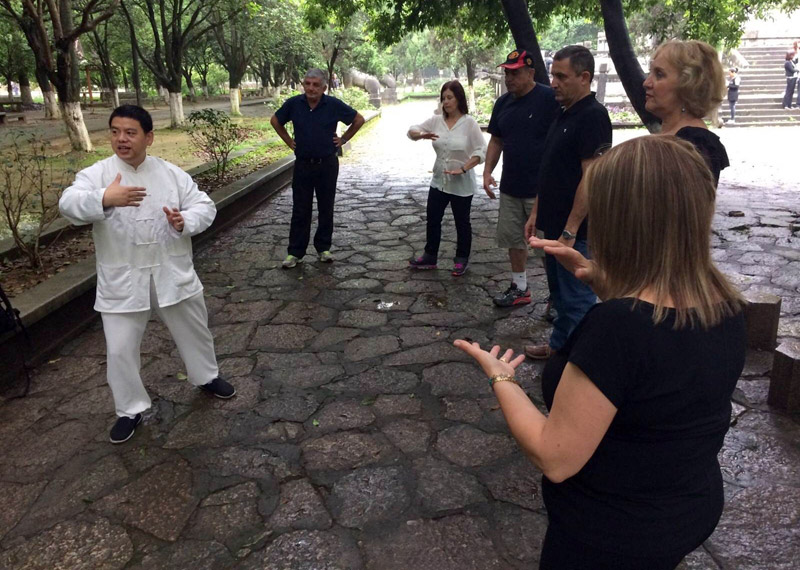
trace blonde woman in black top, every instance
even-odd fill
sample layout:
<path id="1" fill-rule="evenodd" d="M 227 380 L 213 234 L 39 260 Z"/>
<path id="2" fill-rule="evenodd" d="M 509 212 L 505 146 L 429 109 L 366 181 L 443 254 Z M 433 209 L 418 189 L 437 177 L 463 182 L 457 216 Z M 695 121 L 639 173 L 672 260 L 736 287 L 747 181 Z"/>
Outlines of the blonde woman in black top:
<path id="1" fill-rule="evenodd" d="M 550 358 L 542 375 L 542 388 L 549 415 L 542 414 L 515 381 L 515 370 L 525 358 L 496 346 L 487 352 L 474 343 L 458 340 L 455 345 L 475 358 L 487 375 L 511 431 L 523 451 L 543 473 L 542 492 L 549 519 L 539 569 L 671 570 L 713 532 L 723 508 L 722 478 L 717 456 L 729 426 L 732 393 L 745 363 L 745 334 L 740 295 L 713 264 L 710 255 L 710 232 L 715 200 L 714 180 L 702 157 L 691 144 L 671 136 L 635 138 L 614 148 L 590 166 L 584 176 L 589 202 L 589 241 L 594 260 L 588 261 L 577 251 L 556 241 L 530 238 L 530 246 L 543 249 L 588 284 L 604 301 L 589 311 L 560 351 Z"/>
<path id="2" fill-rule="evenodd" d="M 662 121 L 661 134 L 674 135 L 692 143 L 704 157 L 718 184 L 721 171 L 729 165 L 727 153 L 719 138 L 708 129 L 703 118 L 720 105 L 724 95 L 726 84 L 724 74 L 716 49 L 704 42 L 693 40 L 689 41 L 668 41 L 658 47 L 651 58 L 650 71 L 644 83 L 646 95 L 646 109 Z"/>

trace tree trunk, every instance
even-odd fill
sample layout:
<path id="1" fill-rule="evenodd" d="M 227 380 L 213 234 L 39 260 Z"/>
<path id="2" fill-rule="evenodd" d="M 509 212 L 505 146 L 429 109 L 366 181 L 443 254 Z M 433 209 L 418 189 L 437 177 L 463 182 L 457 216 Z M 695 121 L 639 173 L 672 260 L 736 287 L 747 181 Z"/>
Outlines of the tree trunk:
<path id="1" fill-rule="evenodd" d="M 661 127 L 660 120 L 645 109 L 645 91 L 643 84 L 646 76 L 637 59 L 631 43 L 621 0 L 600 0 L 601 7 L 604 23 L 604 28 L 609 47 L 609 54 L 628 98 L 644 124 L 650 132 L 659 132 Z"/>
<path id="2" fill-rule="evenodd" d="M 170 109 L 171 107 L 171 96 L 172 94 L 164 87 L 159 85 L 158 89 L 159 93 L 163 99 L 166 104 L 170 105 Z"/>
<path id="3" fill-rule="evenodd" d="M 231 115 L 237 116 L 241 116 L 240 107 L 240 89 L 237 87 L 232 87 L 229 94 L 230 98 L 231 111 Z"/>
<path id="4" fill-rule="evenodd" d="M 53 89 L 45 70 L 41 68 L 38 65 L 34 70 L 35 77 L 43 94 L 45 110 L 45 119 L 48 120 L 53 119 L 53 120 L 61 118 L 60 109 L 57 101 L 55 92 Z"/>
<path id="5" fill-rule="evenodd" d="M 26 105 L 32 105 L 33 103 L 30 81 L 26 73 L 23 71 L 19 73 L 18 81 L 20 86 L 20 94 L 22 103 Z"/>
<path id="6" fill-rule="evenodd" d="M 110 98 L 110 103 L 113 110 L 120 106 L 119 92 L 118 87 L 114 86 L 109 92 Z"/>
<path id="7" fill-rule="evenodd" d="M 549 76 L 541 52 L 526 1 L 522 0 L 501 0 L 502 8 L 508 22 L 516 47 L 526 50 L 533 58 L 535 67 L 535 81 L 550 86 Z"/>
<path id="8" fill-rule="evenodd" d="M 60 107 L 62 115 L 67 131 L 73 149 L 87 152 L 91 152 L 93 148 L 88 131 L 84 122 L 80 104 L 80 102 L 60 102 Z"/>
<path id="9" fill-rule="evenodd" d="M 61 118 L 61 111 L 55 91 L 51 89 L 46 91 L 43 90 L 45 113 L 45 118 L 47 119 L 56 120 Z"/>
<path id="10" fill-rule="evenodd" d="M 470 59 L 466 59 L 465 64 L 467 76 L 468 90 L 468 108 L 474 113 L 476 108 L 474 84 L 475 74 L 475 67 L 474 62 Z"/>
<path id="11" fill-rule="evenodd" d="M 168 100 L 170 112 L 170 128 L 179 128 L 184 124 L 185 120 L 183 109 L 182 94 L 181 92 L 174 93 L 169 91 L 168 96 Z"/>
<path id="12" fill-rule="evenodd" d="M 137 40 L 132 28 L 130 28 L 132 60 L 132 81 L 136 95 L 136 105 L 141 107 L 142 105 L 143 98 L 139 65 L 139 60 L 137 48 Z"/>

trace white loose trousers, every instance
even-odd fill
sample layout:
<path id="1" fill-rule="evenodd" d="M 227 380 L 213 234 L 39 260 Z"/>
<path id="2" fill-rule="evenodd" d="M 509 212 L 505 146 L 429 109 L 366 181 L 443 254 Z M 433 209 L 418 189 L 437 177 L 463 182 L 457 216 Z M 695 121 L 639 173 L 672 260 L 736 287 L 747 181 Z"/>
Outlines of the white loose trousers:
<path id="1" fill-rule="evenodd" d="M 151 401 L 145 389 L 140 374 L 140 351 L 142 338 L 151 313 L 149 309 L 144 311 L 121 313 L 101 312 L 107 348 L 107 381 L 112 391 L 117 416 L 133 417 L 151 406 Z M 196 386 L 208 383 L 219 375 L 214 349 L 213 338 L 208 327 L 208 316 L 202 292 L 170 306 L 159 307 L 154 281 L 150 279 L 150 301 L 160 318 L 168 328 L 177 346 L 180 355 L 186 367 L 189 382 Z"/>

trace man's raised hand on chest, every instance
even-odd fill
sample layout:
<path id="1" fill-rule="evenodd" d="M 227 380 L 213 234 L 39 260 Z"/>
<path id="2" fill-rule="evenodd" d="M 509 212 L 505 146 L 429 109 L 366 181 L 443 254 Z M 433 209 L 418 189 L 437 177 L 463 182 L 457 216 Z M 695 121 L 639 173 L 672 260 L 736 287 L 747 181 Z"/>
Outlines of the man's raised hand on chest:
<path id="1" fill-rule="evenodd" d="M 143 187 L 121 185 L 121 173 L 118 173 L 114 180 L 106 189 L 103 196 L 102 205 L 104 208 L 113 207 L 122 207 L 131 206 L 138 207 L 146 195 L 146 189 Z"/>

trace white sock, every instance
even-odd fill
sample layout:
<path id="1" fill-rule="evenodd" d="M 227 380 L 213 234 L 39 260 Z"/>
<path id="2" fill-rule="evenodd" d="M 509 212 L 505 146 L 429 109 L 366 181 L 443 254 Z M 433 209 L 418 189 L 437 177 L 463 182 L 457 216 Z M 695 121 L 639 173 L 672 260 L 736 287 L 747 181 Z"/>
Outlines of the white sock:
<path id="1" fill-rule="evenodd" d="M 519 290 L 524 291 L 527 289 L 527 283 L 526 272 L 519 272 L 521 273 L 512 272 L 512 280 Z"/>

